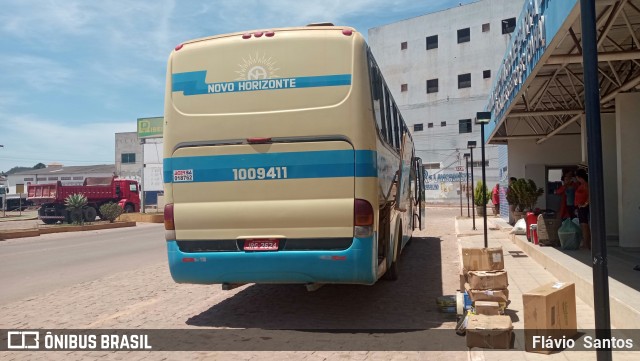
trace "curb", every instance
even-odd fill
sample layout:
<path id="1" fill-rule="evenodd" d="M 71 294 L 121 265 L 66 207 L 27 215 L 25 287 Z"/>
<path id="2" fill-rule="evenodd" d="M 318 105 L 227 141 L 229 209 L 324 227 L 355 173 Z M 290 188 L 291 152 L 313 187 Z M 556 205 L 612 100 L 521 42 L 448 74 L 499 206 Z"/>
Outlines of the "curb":
<path id="1" fill-rule="evenodd" d="M 539 247 L 528 242 L 524 236 L 510 234 L 509 238 L 522 250 L 530 257 L 552 274 L 556 278 L 563 281 L 576 283 L 576 296 L 588 305 L 594 308 L 593 291 L 593 280 L 591 279 L 592 269 L 578 261 L 568 256 L 563 260 L 550 257 Z M 629 329 L 636 328 L 640 321 L 640 311 L 636 309 L 631 305 L 616 296 L 611 290 L 612 287 L 621 288 L 628 288 L 629 287 L 610 277 L 608 281 L 609 283 L 609 293 L 611 323 L 618 328 L 625 328 Z"/>
<path id="2" fill-rule="evenodd" d="M 118 222 L 116 223 L 97 224 L 80 226 L 64 226 L 47 228 L 37 229 L 28 229 L 18 230 L 0 231 L 0 240 L 30 237 L 38 236 L 42 234 L 46 234 L 70 232 L 86 231 L 118 228 L 131 227 L 135 227 L 137 222 Z"/>

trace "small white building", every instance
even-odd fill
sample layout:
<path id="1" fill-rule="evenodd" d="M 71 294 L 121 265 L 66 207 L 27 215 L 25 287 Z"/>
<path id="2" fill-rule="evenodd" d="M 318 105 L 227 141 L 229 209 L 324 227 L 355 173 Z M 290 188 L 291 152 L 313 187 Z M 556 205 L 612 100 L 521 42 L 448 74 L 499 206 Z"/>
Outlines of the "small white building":
<path id="1" fill-rule="evenodd" d="M 418 156 L 422 158 L 427 174 L 427 200 L 431 202 L 458 203 L 461 180 L 463 192 L 466 187 L 466 171 L 464 153 L 470 153 L 466 142 L 477 141 L 477 148 L 473 150 L 474 181 L 481 180 L 482 168 L 480 146 L 480 126 L 474 124 L 475 113 L 483 111 L 498 69 L 515 27 L 517 18 L 523 6 L 523 0 L 483 0 L 371 29 L 368 33 L 368 42 L 386 81 L 412 133 Z M 498 166 L 498 145 L 487 145 L 486 152 L 487 185 L 490 190 L 502 175 Z"/>

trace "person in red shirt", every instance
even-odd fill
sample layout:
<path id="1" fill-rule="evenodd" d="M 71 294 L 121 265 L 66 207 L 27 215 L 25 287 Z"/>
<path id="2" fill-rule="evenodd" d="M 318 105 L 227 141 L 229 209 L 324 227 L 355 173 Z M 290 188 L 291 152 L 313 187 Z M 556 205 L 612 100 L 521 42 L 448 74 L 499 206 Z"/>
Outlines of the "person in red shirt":
<path id="1" fill-rule="evenodd" d="M 500 207 L 499 203 L 500 193 L 500 188 L 499 184 L 496 184 L 492 191 L 492 196 L 493 210 L 494 216 L 498 216 Z"/>
<path id="2" fill-rule="evenodd" d="M 575 206 L 577 207 L 579 222 L 582 230 L 583 242 L 581 248 L 591 249 L 590 231 L 589 222 L 589 196 L 588 177 L 586 171 L 583 169 L 577 169 L 576 176 L 579 184 L 575 193 Z"/>
<path id="3" fill-rule="evenodd" d="M 574 182 L 573 172 L 567 172 L 563 177 L 563 184 L 554 193 L 561 196 L 560 215 L 561 219 L 572 218 L 575 216 L 575 192 L 580 183 Z"/>

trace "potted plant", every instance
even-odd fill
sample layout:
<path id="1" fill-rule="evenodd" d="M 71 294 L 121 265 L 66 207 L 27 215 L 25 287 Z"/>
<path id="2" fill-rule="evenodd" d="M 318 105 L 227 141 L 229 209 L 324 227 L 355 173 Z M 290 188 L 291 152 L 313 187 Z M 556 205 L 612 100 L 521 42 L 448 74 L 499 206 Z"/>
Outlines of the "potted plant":
<path id="1" fill-rule="evenodd" d="M 526 211 L 531 211 L 533 210 L 538 199 L 544 192 L 542 188 L 538 188 L 534 181 L 530 179 L 521 178 L 515 181 L 510 187 L 510 194 L 512 189 L 517 198 L 516 205 L 516 212 L 526 213 Z"/>
<path id="2" fill-rule="evenodd" d="M 518 210 L 517 206 L 518 206 L 519 202 L 518 195 L 515 189 L 514 185 L 515 181 L 509 184 L 505 195 L 507 201 L 509 205 L 510 218 L 510 222 L 514 222 L 518 220 L 518 219 L 522 217 L 522 212 Z"/>
<path id="3" fill-rule="evenodd" d="M 476 186 L 474 190 L 474 204 L 476 207 L 476 213 L 480 216 L 484 216 L 484 208 L 483 206 L 487 203 L 484 201 L 489 201 L 491 196 L 487 187 L 480 181 L 478 181 Z M 483 199 L 483 190 L 485 197 Z"/>

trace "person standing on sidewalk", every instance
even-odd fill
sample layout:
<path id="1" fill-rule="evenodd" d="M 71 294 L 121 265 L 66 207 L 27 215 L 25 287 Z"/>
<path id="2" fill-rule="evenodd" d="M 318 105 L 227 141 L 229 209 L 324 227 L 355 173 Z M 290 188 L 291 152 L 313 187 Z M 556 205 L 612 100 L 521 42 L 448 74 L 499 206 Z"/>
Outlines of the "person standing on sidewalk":
<path id="1" fill-rule="evenodd" d="M 579 184 L 574 181 L 573 172 L 567 172 L 563 177 L 563 185 L 556 190 L 555 194 L 561 195 L 561 199 L 560 214 L 561 219 L 572 218 L 575 216 L 575 192 Z"/>
<path id="2" fill-rule="evenodd" d="M 575 193 L 575 204 L 577 208 L 579 221 L 582 230 L 583 242 L 580 247 L 586 249 L 591 249 L 589 218 L 589 193 L 587 172 L 583 169 L 577 169 L 576 176 L 579 184 Z"/>
<path id="3" fill-rule="evenodd" d="M 500 204 L 500 188 L 499 184 L 496 184 L 492 191 L 493 215 L 495 216 L 499 215 L 499 211 L 500 207 L 499 202 Z"/>

